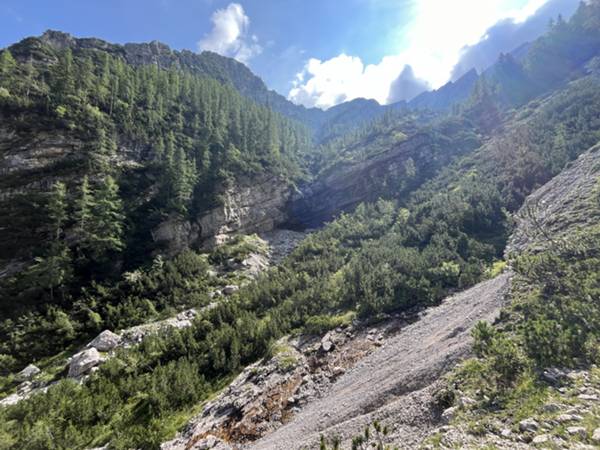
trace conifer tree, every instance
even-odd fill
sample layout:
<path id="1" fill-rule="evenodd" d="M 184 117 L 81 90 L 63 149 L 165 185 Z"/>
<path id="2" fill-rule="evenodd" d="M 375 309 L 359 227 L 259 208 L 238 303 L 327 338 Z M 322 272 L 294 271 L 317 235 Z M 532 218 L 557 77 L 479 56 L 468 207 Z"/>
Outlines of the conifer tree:
<path id="1" fill-rule="evenodd" d="M 123 249 L 124 245 L 123 239 L 124 223 L 124 218 L 122 202 L 118 193 L 119 188 L 117 182 L 110 176 L 106 176 L 95 191 L 91 208 L 93 217 L 91 227 L 90 225 L 89 246 L 94 259 L 101 259 L 108 252 L 119 251 Z"/>
<path id="2" fill-rule="evenodd" d="M 79 243 L 80 248 L 85 248 L 89 241 L 91 232 L 90 228 L 93 220 L 92 211 L 94 206 L 92 193 L 87 175 L 83 179 L 80 187 L 79 194 L 75 202 L 74 219 L 75 217 L 75 230 Z"/>
<path id="3" fill-rule="evenodd" d="M 59 287 L 64 296 L 64 286 L 70 279 L 72 275 L 71 256 L 69 249 L 64 239 L 64 227 L 68 217 L 67 212 L 67 192 L 65 184 L 61 182 L 57 182 L 54 186 L 49 198 L 47 206 L 47 213 L 50 224 L 50 242 L 44 256 L 36 258 L 34 265 L 30 267 L 29 274 L 40 288 L 49 290 L 51 301 L 54 301 L 54 290 Z"/>
<path id="4" fill-rule="evenodd" d="M 17 62 L 16 61 L 9 50 L 5 50 L 0 53 L 0 87 L 4 87 L 10 91 L 12 84 L 14 80 L 14 72 L 17 66 Z"/>
<path id="5" fill-rule="evenodd" d="M 182 214 L 186 214 L 193 192 L 197 178 L 196 163 L 195 159 L 188 159 L 182 149 L 178 148 L 175 153 L 172 163 L 170 164 L 169 175 L 170 197 L 169 202 L 174 210 Z"/>

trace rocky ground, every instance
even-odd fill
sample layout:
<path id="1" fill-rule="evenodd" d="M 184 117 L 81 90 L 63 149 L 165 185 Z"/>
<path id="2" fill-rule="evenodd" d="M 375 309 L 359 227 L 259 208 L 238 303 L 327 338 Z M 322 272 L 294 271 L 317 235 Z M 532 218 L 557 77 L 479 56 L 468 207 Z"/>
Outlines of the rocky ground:
<path id="1" fill-rule="evenodd" d="M 499 449 L 528 449 L 535 448 L 558 449 L 590 449 L 600 448 L 600 370 L 562 370 L 555 367 L 544 371 L 543 377 L 551 384 L 547 398 L 537 407 L 533 413 L 524 418 L 507 417 L 479 410 L 477 401 L 464 396 L 458 401 L 459 405 L 446 411 L 443 416 L 449 423 L 434 430 L 426 440 L 425 449 L 453 449 L 457 448 L 472 449 L 490 448 Z"/>
<path id="2" fill-rule="evenodd" d="M 480 284 L 469 290 L 446 299 L 441 305 L 407 316 L 394 317 L 376 327 L 352 326 L 345 330 L 337 329 L 320 338 L 298 338 L 280 342 L 280 348 L 272 359 L 258 363 L 248 368 L 219 396 L 205 405 L 202 413 L 192 421 L 176 439 L 162 445 L 163 450 L 217 448 L 294 449 L 318 447 L 321 434 L 340 437 L 345 448 L 353 437 L 374 420 L 394 423 L 389 438 L 401 442 L 400 448 L 414 448 L 438 422 L 440 412 L 436 407 L 434 397 L 440 377 L 470 352 L 470 329 L 479 320 L 494 320 L 504 302 L 504 296 L 510 283 L 511 273 L 505 273 L 494 279 Z"/>
<path id="3" fill-rule="evenodd" d="M 516 226 L 506 251 L 508 255 L 522 253 L 525 249 L 538 250 L 545 248 L 549 245 L 558 243 L 566 233 L 572 233 L 574 229 L 591 224 L 596 224 L 600 219 L 600 210 L 598 206 L 598 195 L 600 191 L 600 144 L 584 153 L 565 170 L 529 196 L 515 218 Z"/>

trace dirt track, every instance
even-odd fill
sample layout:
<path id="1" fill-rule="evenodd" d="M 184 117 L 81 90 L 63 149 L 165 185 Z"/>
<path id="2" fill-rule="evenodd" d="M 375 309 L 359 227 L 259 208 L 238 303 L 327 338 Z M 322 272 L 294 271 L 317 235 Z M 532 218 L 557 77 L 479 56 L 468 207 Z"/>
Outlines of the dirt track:
<path id="1" fill-rule="evenodd" d="M 248 447 L 254 449 L 285 449 L 318 448 L 320 435 L 340 437 L 346 449 L 349 440 L 374 420 L 380 420 L 393 426 L 392 437 L 395 445 L 399 444 L 403 448 L 413 448 L 425 435 L 436 419 L 430 407 L 436 380 L 470 352 L 470 329 L 479 320 L 493 321 L 504 302 L 504 296 L 509 286 L 510 274 L 506 273 L 447 299 L 439 306 L 429 309 L 420 320 L 408 326 L 397 335 L 387 340 L 384 346 L 367 357 L 337 380 L 326 395 L 310 403 L 294 416 L 291 422 Z"/>

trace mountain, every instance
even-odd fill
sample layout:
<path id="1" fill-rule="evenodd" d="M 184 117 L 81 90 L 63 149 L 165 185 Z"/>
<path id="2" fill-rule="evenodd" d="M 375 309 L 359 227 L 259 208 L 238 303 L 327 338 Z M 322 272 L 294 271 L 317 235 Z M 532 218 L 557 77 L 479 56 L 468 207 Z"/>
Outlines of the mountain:
<path id="1" fill-rule="evenodd" d="M 408 107 L 425 109 L 426 108 L 434 110 L 449 110 L 453 105 L 461 103 L 467 100 L 479 77 L 475 68 L 471 70 L 454 82 L 449 82 L 437 90 L 422 93 L 413 99 L 408 103 Z"/>
<path id="2" fill-rule="evenodd" d="M 529 448 L 540 445 L 572 447 L 597 445 L 598 426 L 600 314 L 598 165 L 600 152 L 600 1 L 582 2 L 577 13 L 514 55 L 504 55 L 480 78 L 474 73 L 423 98 L 435 111 L 356 100 L 319 113 L 321 129 L 311 129 L 253 97 L 265 88 L 242 65 L 215 55 L 173 52 L 157 43 L 117 45 L 55 33 L 22 41 L 0 53 L 0 354 L 0 447 L 11 449 L 163 448 L 352 448 L 383 445 L 477 448 Z M 440 108 L 459 98 L 462 104 L 445 111 Z"/>

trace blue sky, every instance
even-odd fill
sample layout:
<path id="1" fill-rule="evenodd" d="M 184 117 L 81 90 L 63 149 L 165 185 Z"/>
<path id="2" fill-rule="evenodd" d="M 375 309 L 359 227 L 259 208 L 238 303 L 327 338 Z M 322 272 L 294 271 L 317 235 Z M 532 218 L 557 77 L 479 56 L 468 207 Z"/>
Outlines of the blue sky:
<path id="1" fill-rule="evenodd" d="M 0 47 L 6 46 L 27 36 L 38 35 L 47 29 L 57 29 L 81 37 L 92 36 L 119 43 L 158 40 L 176 49 L 209 49 L 238 59 L 250 66 L 272 88 L 295 101 L 310 106 L 326 107 L 359 96 L 374 98 L 383 103 L 389 100 L 390 86 L 409 63 L 413 70 L 403 72 L 421 87 L 438 87 L 448 80 L 464 46 L 477 44 L 489 27 L 506 18 L 520 22 L 536 12 L 547 0 L 235 0 L 25 0 L 0 0 Z M 575 0 L 548 0 L 566 2 Z"/>

